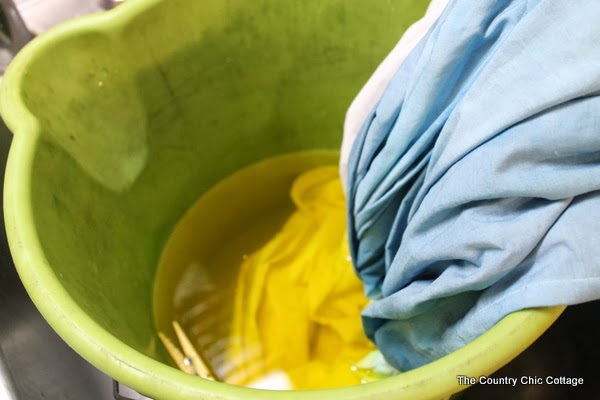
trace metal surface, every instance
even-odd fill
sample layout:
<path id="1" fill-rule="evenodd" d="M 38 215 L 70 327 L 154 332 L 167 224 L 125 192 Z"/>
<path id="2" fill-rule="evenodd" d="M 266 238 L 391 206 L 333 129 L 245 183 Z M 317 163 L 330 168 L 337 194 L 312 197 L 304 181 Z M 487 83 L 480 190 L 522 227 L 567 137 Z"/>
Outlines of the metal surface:
<path id="1" fill-rule="evenodd" d="M 153 400 L 148 398 L 121 384 L 117 381 L 113 379 L 113 396 L 114 400 Z"/>
<path id="2" fill-rule="evenodd" d="M 13 0 L 22 16 L 22 17 L 30 31 L 37 35 L 57 24 L 78 16 L 99 12 L 115 6 L 115 2 L 106 0 Z"/>
<path id="3" fill-rule="evenodd" d="M 7 246 L 3 216 L 0 215 L 0 348 L 3 358 L 0 353 L 0 399 L 17 400 L 79 399 L 104 400 L 112 398 L 112 379 L 99 371 L 69 348 L 45 321 L 34 306 L 24 289 L 13 265 Z M 0 122 L 0 173 L 3 180 L 6 159 L 11 136 L 4 123 Z"/>
<path id="4" fill-rule="evenodd" d="M 9 370 L 4 360 L 4 356 L 1 347 L 0 350 L 0 399 L 9 400 L 17 400 L 17 393 L 13 382 L 12 375 Z"/>
<path id="5" fill-rule="evenodd" d="M 2 74 L 14 56 L 33 36 L 27 28 L 13 0 L 0 0 L 0 74 Z"/>
<path id="6" fill-rule="evenodd" d="M 0 0 L 0 75 L 4 72 L 15 54 L 35 36 L 58 24 L 78 16 L 100 12 L 113 8 L 124 2 L 126 0 Z"/>

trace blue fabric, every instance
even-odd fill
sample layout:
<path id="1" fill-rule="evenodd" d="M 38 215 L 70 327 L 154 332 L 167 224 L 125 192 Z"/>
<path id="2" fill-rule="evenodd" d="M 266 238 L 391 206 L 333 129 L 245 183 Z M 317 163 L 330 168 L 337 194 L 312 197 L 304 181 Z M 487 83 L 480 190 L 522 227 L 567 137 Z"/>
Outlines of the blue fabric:
<path id="1" fill-rule="evenodd" d="M 353 262 L 373 302 L 363 311 L 365 331 L 392 365 L 404 371 L 415 368 L 456 350 L 486 331 L 508 313 L 528 307 L 574 304 L 600 298 L 600 99 L 600 0 L 536 0 L 452 0 L 434 26 L 398 70 L 357 137 L 350 156 L 347 187 L 349 234 Z"/>

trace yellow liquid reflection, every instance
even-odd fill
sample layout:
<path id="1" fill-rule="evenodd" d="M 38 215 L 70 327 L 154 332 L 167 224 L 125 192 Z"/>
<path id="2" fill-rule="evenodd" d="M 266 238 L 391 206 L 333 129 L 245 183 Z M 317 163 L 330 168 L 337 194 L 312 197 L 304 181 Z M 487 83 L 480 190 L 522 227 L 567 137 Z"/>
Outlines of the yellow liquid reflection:
<path id="1" fill-rule="evenodd" d="M 297 153 L 268 159 L 244 169 L 221 182 L 200 198 L 178 224 L 162 254 L 156 280 L 154 298 L 157 329 L 173 337 L 171 322 L 178 319 L 196 347 L 211 365 L 221 380 L 232 384 L 281 389 L 314 389 L 360 384 L 360 378 L 351 367 L 374 348 L 361 332 L 360 311 L 366 303 L 361 286 L 352 269 L 346 242 L 344 200 L 336 168 L 337 153 L 321 151 Z"/>

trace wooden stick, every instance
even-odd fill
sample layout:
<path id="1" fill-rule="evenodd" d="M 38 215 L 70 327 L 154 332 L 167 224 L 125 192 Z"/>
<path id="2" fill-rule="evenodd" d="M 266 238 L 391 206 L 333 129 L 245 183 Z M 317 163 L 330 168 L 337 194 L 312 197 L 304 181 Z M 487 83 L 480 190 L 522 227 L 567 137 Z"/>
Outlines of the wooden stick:
<path id="1" fill-rule="evenodd" d="M 180 370 L 189 374 L 195 375 L 195 371 L 192 365 L 185 362 L 185 358 L 186 358 L 183 354 L 164 333 L 158 331 L 158 336 L 166 349 Z"/>
<path id="2" fill-rule="evenodd" d="M 177 321 L 172 321 L 173 327 L 178 338 L 184 353 L 191 359 L 195 370 L 196 374 L 197 375 L 206 379 L 214 380 L 218 380 L 216 376 L 206 361 L 200 355 L 196 350 L 192 344 L 190 340 L 183 330 L 180 325 Z"/>

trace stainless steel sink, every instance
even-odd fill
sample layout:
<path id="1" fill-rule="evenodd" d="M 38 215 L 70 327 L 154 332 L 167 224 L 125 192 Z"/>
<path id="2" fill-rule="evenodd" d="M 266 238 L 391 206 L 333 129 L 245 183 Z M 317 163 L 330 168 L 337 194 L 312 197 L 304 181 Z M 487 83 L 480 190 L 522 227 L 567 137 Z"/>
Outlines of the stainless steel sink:
<path id="1" fill-rule="evenodd" d="M 6 364 L 2 350 L 0 349 L 0 398 L 8 400 L 17 400 L 17 393 L 14 384 L 13 380 L 12 375 Z"/>
<path id="2" fill-rule="evenodd" d="M 61 399 L 112 399 L 112 379 L 102 373 L 88 363 L 67 346 L 45 321 L 31 302 L 21 283 L 10 256 L 5 234 L 3 216 L 0 216 L 1 225 L 0 234 L 0 399 L 14 400 Z M 5 166 L 11 135 L 4 123 L 0 121 L 0 173 L 3 179 Z"/>

